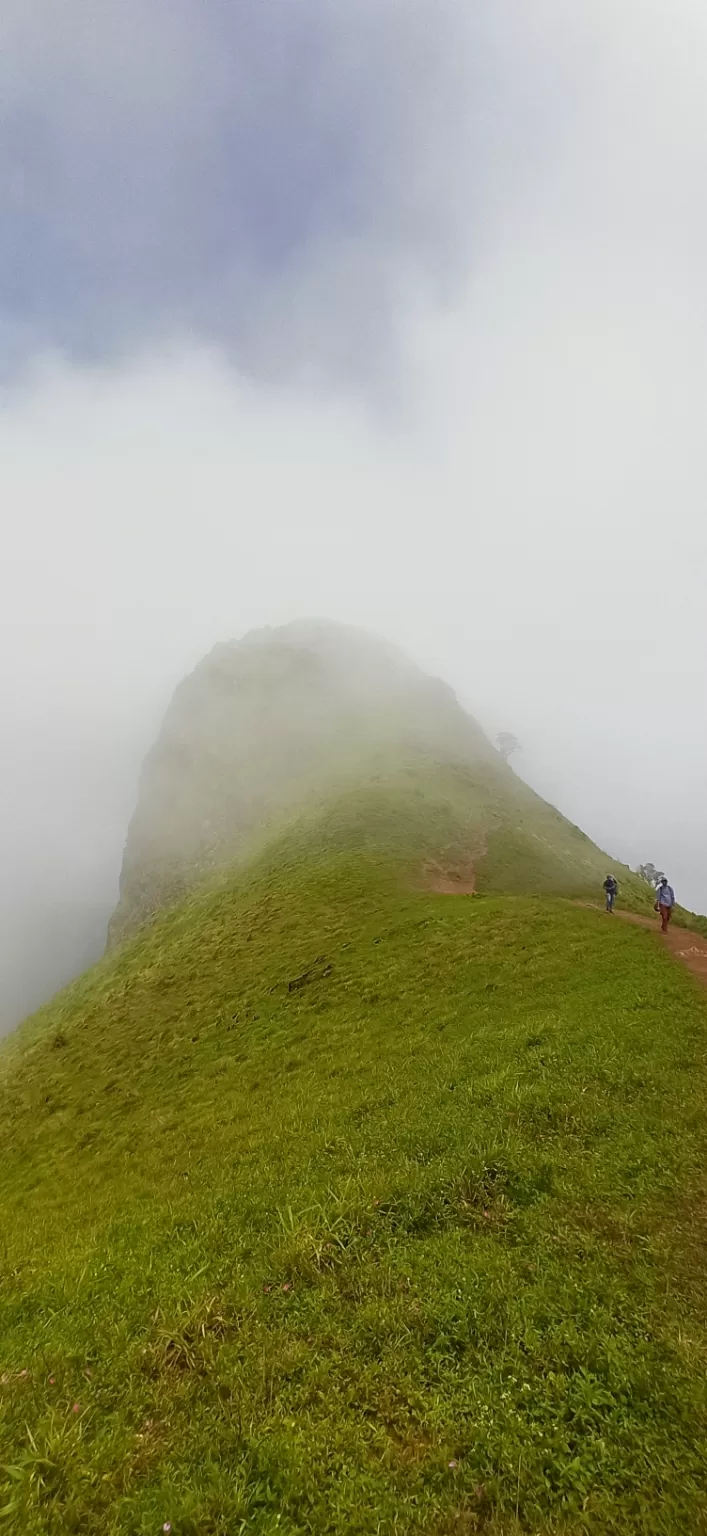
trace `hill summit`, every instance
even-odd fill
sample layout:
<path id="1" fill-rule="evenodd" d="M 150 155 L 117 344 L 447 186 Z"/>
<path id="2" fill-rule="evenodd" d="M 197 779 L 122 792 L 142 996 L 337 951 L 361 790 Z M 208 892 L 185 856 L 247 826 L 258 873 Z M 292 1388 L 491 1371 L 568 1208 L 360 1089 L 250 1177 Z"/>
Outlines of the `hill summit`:
<path id="1" fill-rule="evenodd" d="M 217 645 L 176 690 L 156 743 L 144 765 L 137 808 L 129 830 L 121 878 L 119 905 L 111 925 L 111 942 L 121 939 L 158 911 L 179 902 L 200 880 L 251 855 L 289 822 L 355 789 L 404 794 L 414 780 L 420 794 L 436 774 L 439 798 L 454 814 L 455 828 L 445 827 L 438 846 L 427 836 L 425 848 L 409 849 L 427 860 L 429 878 L 456 888 L 485 880 L 472 866 L 493 843 L 498 888 L 583 892 L 596 887 L 608 863 L 587 838 L 524 785 L 502 761 L 477 722 L 463 710 L 449 684 L 425 674 L 392 645 L 361 630 L 324 621 L 301 621 L 281 628 L 256 630 L 241 640 Z"/>

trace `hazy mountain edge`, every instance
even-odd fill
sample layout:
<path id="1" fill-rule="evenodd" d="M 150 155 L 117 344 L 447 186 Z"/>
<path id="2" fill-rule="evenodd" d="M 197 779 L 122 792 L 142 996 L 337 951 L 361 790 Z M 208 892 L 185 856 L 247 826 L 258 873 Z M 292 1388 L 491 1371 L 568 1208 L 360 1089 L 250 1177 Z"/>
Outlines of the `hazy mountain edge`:
<path id="1" fill-rule="evenodd" d="M 497 756 L 478 724 L 460 706 L 450 686 L 427 675 L 386 642 L 368 634 L 322 621 L 255 632 L 242 640 L 217 646 L 177 688 L 142 774 L 136 810 L 129 827 L 121 876 L 119 905 L 110 928 L 113 943 L 217 869 L 246 858 L 292 816 L 427 753 L 447 762 L 490 761 Z"/>
<path id="2" fill-rule="evenodd" d="M 293 900 L 300 884 L 319 878 L 318 871 L 346 866 L 352 901 L 362 880 L 377 884 L 382 893 L 423 891 L 429 863 L 451 871 L 474 864 L 477 896 L 504 894 L 601 900 L 601 882 L 608 868 L 619 878 L 623 904 L 638 912 L 651 910 L 652 892 L 630 871 L 597 848 L 589 838 L 498 761 L 482 769 L 427 760 L 376 777 L 305 809 L 270 831 L 241 860 L 226 869 L 214 869 L 175 904 L 152 915 L 137 931 L 122 936 L 98 965 L 63 990 L 4 1043 L 8 1051 L 24 1046 L 53 1027 L 61 1029 L 61 1020 L 108 984 L 121 954 L 142 955 L 149 972 L 166 936 L 189 947 L 201 914 L 209 905 L 251 892 L 264 897 L 283 881 L 293 880 Z M 684 914 L 685 924 L 700 924 L 692 914 Z"/>

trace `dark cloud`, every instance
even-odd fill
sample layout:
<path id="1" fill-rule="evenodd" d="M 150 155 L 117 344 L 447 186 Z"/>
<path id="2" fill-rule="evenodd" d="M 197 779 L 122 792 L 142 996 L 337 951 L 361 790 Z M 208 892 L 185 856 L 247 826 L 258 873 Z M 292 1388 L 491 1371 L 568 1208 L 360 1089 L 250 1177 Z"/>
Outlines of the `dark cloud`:
<path id="1" fill-rule="evenodd" d="M 393 335 L 401 275 L 411 282 L 449 282 L 463 261 L 473 217 L 474 188 L 467 181 L 471 140 L 477 135 L 483 160 L 483 101 L 491 65 L 481 28 L 455 0 L 257 0 L 104 0 L 88 8 L 81 0 L 11 7 L 0 26 L 3 62 L 0 66 L 0 216 L 4 230 L 0 263 L 0 340 L 11 364 L 39 349 L 57 348 L 80 360 L 102 359 L 184 333 L 224 346 L 242 366 L 268 373 L 321 365 L 354 372 L 384 352 Z"/>

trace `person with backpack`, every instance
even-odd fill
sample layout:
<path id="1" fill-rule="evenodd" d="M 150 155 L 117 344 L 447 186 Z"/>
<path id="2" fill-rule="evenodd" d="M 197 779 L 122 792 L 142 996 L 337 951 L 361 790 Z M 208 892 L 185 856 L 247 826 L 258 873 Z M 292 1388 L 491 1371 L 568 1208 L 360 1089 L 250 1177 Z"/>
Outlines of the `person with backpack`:
<path id="1" fill-rule="evenodd" d="M 676 902 L 675 893 L 664 874 L 657 889 L 657 898 L 654 909 L 661 915 L 661 932 L 667 932 Z"/>
<path id="2" fill-rule="evenodd" d="M 616 898 L 618 894 L 618 884 L 616 878 L 611 874 L 607 874 L 603 887 L 606 897 L 606 912 L 612 912 Z"/>

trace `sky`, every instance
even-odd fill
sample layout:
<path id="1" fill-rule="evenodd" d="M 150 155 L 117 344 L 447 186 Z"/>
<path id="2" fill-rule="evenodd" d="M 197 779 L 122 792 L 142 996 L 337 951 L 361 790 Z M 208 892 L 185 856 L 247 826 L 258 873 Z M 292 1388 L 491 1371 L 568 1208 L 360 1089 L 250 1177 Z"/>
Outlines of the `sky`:
<path id="1" fill-rule="evenodd" d="M 64 0 L 5 0 L 0 17 L 0 493 L 4 556 L 0 573 L 0 1029 L 6 1027 L 99 953 L 142 759 L 177 681 L 216 641 L 310 614 L 366 625 L 400 644 L 424 667 L 445 677 L 490 733 L 510 728 L 524 743 L 517 770 L 616 857 L 665 867 L 685 904 L 707 911 L 705 499 L 707 443 L 707 13 L 699 0 L 521 0 L 266 0 Z"/>

